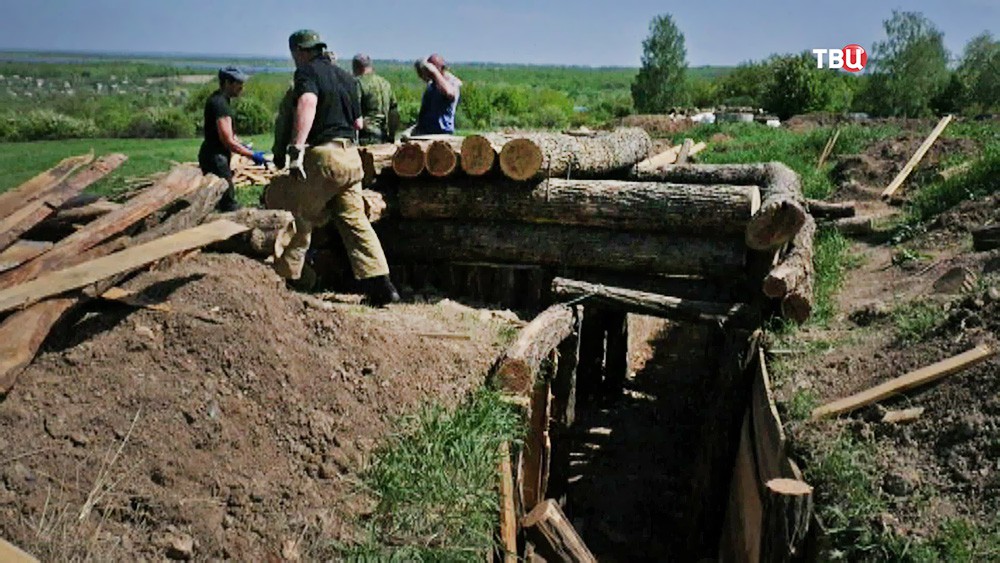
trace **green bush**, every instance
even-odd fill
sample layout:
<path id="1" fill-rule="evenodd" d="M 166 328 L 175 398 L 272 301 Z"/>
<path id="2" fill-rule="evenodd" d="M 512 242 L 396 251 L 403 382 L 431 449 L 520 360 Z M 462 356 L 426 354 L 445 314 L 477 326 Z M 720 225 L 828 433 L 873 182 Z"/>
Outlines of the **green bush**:
<path id="1" fill-rule="evenodd" d="M 249 135 L 270 132 L 273 126 L 277 105 L 273 110 L 258 98 L 244 96 L 233 101 L 232 107 L 234 115 L 234 130 L 240 135 Z"/>
<path id="2" fill-rule="evenodd" d="M 127 130 L 127 136 L 135 138 L 181 138 L 193 136 L 195 131 L 194 121 L 190 115 L 179 108 L 154 107 L 147 109 L 132 119 Z"/>
<path id="3" fill-rule="evenodd" d="M 52 140 L 78 138 L 88 138 L 97 136 L 98 130 L 93 120 L 89 119 L 78 119 L 49 110 L 42 109 L 12 116 L 6 127 L 8 131 L 7 135 L 10 140 L 23 141 Z"/>

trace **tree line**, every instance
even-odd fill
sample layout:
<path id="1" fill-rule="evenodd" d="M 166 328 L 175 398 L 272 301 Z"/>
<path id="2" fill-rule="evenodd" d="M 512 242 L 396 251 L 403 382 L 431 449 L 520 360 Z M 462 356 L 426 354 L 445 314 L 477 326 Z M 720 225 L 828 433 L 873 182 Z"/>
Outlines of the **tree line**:
<path id="1" fill-rule="evenodd" d="M 648 36 L 643 43 L 642 65 L 631 87 L 634 108 L 641 113 L 660 113 L 675 107 L 702 107 L 719 105 L 760 107 L 783 118 L 814 111 L 861 111 L 876 116 L 899 117 L 918 117 L 944 113 L 982 114 L 1000 111 L 1000 43 L 987 31 L 971 39 L 960 56 L 953 60 L 944 46 L 942 33 L 929 19 L 917 12 L 893 11 L 891 17 L 884 21 L 885 39 L 873 45 L 865 72 L 857 74 L 817 67 L 816 56 L 810 52 L 774 55 L 764 60 L 744 62 L 719 80 L 688 78 L 684 35 L 669 14 L 652 19 Z"/>

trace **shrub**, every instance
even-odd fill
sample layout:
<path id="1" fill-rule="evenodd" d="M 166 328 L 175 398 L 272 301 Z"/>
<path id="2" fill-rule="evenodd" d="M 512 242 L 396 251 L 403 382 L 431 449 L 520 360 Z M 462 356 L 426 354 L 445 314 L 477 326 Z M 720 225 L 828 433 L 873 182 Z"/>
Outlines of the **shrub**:
<path id="1" fill-rule="evenodd" d="M 271 131 L 277 111 L 271 109 L 257 98 L 244 96 L 233 101 L 232 107 L 234 115 L 234 129 L 238 135 L 247 135 L 263 133 Z"/>
<path id="2" fill-rule="evenodd" d="M 193 136 L 195 129 L 193 119 L 181 109 L 177 108 L 153 107 L 146 110 L 132 119 L 127 130 L 127 136 L 139 138 L 180 138 Z"/>
<path id="3" fill-rule="evenodd" d="M 78 119 L 49 110 L 43 109 L 41 110 L 33 110 L 23 114 L 16 115 L 8 125 L 12 140 L 24 141 L 51 140 L 78 138 L 87 138 L 97 136 L 98 130 L 92 119 Z"/>

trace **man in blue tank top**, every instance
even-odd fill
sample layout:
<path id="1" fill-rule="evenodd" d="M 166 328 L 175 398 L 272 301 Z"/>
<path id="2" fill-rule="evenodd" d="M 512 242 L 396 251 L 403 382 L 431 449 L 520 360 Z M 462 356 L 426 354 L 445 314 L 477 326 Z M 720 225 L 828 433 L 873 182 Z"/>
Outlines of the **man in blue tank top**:
<path id="1" fill-rule="evenodd" d="M 450 71 L 443 58 L 436 53 L 427 58 L 416 61 L 415 68 L 418 75 L 428 84 L 423 96 L 416 126 L 412 131 L 412 135 L 447 134 L 455 134 L 455 115 L 460 96 L 461 81 Z"/>

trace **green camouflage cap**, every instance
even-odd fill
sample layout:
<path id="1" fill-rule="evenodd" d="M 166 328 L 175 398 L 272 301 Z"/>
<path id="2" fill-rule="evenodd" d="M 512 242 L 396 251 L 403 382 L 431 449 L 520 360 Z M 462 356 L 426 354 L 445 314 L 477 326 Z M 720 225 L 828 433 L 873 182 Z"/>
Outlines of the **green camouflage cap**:
<path id="1" fill-rule="evenodd" d="M 305 29 L 294 32 L 289 38 L 289 48 L 311 49 L 317 47 L 327 48 L 327 44 L 322 41 L 318 32 L 312 30 Z"/>

